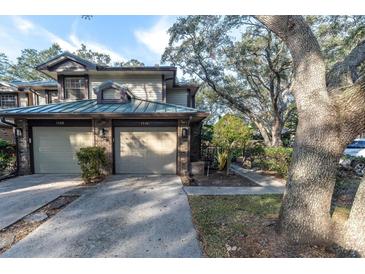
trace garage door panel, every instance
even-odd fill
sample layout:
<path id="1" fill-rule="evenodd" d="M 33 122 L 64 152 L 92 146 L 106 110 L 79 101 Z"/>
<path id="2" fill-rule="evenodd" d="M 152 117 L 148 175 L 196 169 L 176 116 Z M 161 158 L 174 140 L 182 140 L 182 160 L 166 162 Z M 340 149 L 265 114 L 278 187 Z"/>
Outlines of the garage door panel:
<path id="1" fill-rule="evenodd" d="M 145 128 L 137 128 L 121 127 L 119 128 L 115 128 L 116 141 L 115 146 L 116 173 L 129 173 L 152 174 L 176 174 L 176 147 L 177 141 L 176 132 L 176 128 L 165 127 Z"/>
<path id="2" fill-rule="evenodd" d="M 34 169 L 35 173 L 80 173 L 80 168 L 77 162 L 76 152 L 82 147 L 91 146 L 93 145 L 93 136 L 90 127 L 58 127 L 60 128 L 52 127 L 33 127 L 33 139 Z"/>

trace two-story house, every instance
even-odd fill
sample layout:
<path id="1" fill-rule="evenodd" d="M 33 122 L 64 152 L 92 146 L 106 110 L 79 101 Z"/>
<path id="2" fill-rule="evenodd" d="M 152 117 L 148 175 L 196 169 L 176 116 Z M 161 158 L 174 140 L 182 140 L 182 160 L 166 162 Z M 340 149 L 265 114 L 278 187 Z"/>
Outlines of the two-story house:
<path id="1" fill-rule="evenodd" d="M 202 120 L 209 114 L 195 109 L 195 95 L 198 87 L 186 85 L 177 85 L 176 80 L 176 66 L 113 67 L 100 66 L 66 52 L 40 65 L 36 68 L 58 82 L 58 99 L 53 98 L 50 104 L 16 108 L 0 111 L 0 117 L 14 121 L 18 138 L 19 154 L 19 174 L 46 173 L 80 173 L 75 154 L 81 147 L 92 146 L 100 146 L 106 149 L 111 164 L 109 172 L 120 174 L 126 173 L 137 174 L 189 174 L 191 161 L 198 160 L 200 147 L 200 128 Z"/>
<path id="2" fill-rule="evenodd" d="M 6 109 L 11 108 L 45 104 L 56 102 L 58 99 L 58 86 L 57 81 L 16 81 L 8 82 L 0 81 L 0 109 Z M 6 140 L 10 142 L 14 142 L 13 133 L 13 129 L 10 125 L 0 122 L 0 139 Z"/>

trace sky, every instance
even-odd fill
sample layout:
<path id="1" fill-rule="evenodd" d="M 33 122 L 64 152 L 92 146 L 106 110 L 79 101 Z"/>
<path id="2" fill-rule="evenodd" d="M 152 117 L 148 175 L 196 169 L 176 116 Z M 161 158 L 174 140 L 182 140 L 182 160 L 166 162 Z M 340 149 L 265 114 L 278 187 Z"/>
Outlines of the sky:
<path id="1" fill-rule="evenodd" d="M 161 55 L 168 42 L 168 38 L 167 29 L 173 24 L 177 17 L 175 16 L 95 16 L 88 20 L 82 19 L 81 16 L 0 16 L 0 52 L 5 53 L 14 62 L 23 48 L 32 48 L 40 50 L 50 47 L 52 43 L 58 43 L 62 49 L 67 50 L 72 52 L 79 48 L 82 43 L 92 50 L 109 54 L 113 62 L 120 61 L 126 61 L 132 59 L 136 59 L 148 65 L 160 64 Z"/>

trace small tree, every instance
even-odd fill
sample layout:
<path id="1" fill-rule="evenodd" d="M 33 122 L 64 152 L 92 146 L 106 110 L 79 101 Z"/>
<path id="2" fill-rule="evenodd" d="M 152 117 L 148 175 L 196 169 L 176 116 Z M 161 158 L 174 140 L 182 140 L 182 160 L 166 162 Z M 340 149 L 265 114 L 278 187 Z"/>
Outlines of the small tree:
<path id="1" fill-rule="evenodd" d="M 213 144 L 217 146 L 221 149 L 220 153 L 228 156 L 219 158 L 226 162 L 226 165 L 220 163 L 219 166 L 226 167 L 226 174 L 228 174 L 232 157 L 232 152 L 237 149 L 244 149 L 252 134 L 250 127 L 246 125 L 242 119 L 234 115 L 228 114 L 222 118 L 214 125 L 213 132 Z"/>

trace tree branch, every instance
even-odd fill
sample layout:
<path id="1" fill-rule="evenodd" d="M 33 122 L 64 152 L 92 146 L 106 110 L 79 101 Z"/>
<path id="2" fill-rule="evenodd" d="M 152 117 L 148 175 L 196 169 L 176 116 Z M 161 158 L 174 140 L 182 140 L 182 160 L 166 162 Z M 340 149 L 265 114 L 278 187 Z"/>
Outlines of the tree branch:
<path id="1" fill-rule="evenodd" d="M 327 76 L 327 84 L 329 91 L 334 89 L 352 85 L 359 77 L 357 70 L 358 66 L 365 61 L 365 40 L 361 42 L 345 57 L 343 61 L 336 63 L 329 72 Z"/>
<path id="2" fill-rule="evenodd" d="M 333 99 L 340 115 L 341 123 L 341 130 L 343 138 L 345 143 L 349 143 L 360 134 L 365 131 L 365 78 L 360 78 L 355 84 L 349 87 L 343 88 L 333 93 Z"/>
<path id="3" fill-rule="evenodd" d="M 303 102 L 310 102 L 314 99 L 329 103 L 329 98 L 326 87 L 325 69 L 325 65 L 318 42 L 316 38 L 302 16 L 256 16 L 257 19 L 264 24 L 267 28 L 271 30 L 279 36 L 287 46 L 292 56 L 295 76 L 294 77 L 293 90 L 299 108 L 309 106 Z"/>

